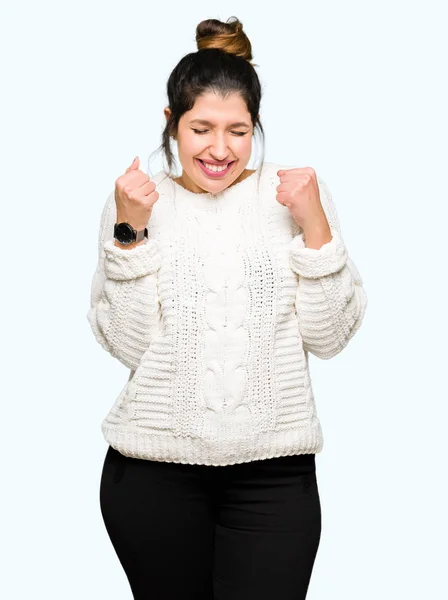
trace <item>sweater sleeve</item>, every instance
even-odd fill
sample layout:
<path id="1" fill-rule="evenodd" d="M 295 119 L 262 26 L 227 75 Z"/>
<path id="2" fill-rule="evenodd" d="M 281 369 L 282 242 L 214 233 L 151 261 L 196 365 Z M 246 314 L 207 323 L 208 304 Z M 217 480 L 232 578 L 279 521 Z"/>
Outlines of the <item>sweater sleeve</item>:
<path id="1" fill-rule="evenodd" d="M 157 272 L 160 266 L 160 256 L 156 241 L 150 238 L 140 245 L 128 250 L 114 246 L 113 229 L 116 218 L 116 209 L 113 191 L 108 198 L 102 212 L 98 240 L 98 260 L 91 284 L 90 307 L 86 316 L 96 339 L 103 348 L 130 369 L 135 371 L 153 336 L 158 333 L 161 319 L 159 300 L 157 290 Z"/>
<path id="2" fill-rule="evenodd" d="M 299 276 L 296 298 L 296 311 L 305 350 L 322 359 L 329 359 L 341 352 L 360 327 L 367 307 L 367 298 L 363 285 L 363 281 L 356 266 L 349 256 L 342 237 L 337 213 L 330 190 L 324 181 L 318 177 L 321 202 L 331 229 L 332 239 L 319 249 L 307 248 L 302 229 L 293 237 L 290 247 L 291 267 Z"/>

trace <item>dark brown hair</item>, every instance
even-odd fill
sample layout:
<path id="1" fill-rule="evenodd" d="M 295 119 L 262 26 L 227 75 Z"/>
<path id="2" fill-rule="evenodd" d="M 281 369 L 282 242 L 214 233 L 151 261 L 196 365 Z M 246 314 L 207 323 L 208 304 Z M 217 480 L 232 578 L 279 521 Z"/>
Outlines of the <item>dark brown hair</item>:
<path id="1" fill-rule="evenodd" d="M 235 17 L 230 17 L 225 23 L 216 19 L 203 20 L 197 25 L 196 34 L 197 51 L 184 56 L 171 72 L 167 84 L 168 105 L 171 111 L 170 116 L 162 133 L 162 143 L 155 152 L 163 151 L 170 175 L 175 161 L 170 144 L 170 137 L 177 134 L 178 123 L 183 114 L 192 109 L 197 98 L 208 92 L 218 94 L 223 98 L 232 93 L 238 93 L 245 102 L 255 130 L 258 126 L 263 142 L 263 147 L 261 165 L 264 161 L 264 131 L 258 116 L 262 93 L 261 84 L 254 67 L 251 44 L 243 29 L 243 24 Z"/>

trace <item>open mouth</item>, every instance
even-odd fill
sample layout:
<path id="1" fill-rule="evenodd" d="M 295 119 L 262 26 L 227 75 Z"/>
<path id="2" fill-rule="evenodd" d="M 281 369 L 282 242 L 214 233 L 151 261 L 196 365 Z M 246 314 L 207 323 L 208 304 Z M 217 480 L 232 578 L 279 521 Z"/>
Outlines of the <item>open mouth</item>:
<path id="1" fill-rule="evenodd" d="M 232 161 L 228 163 L 225 169 L 222 169 L 222 167 L 216 167 L 208 168 L 203 160 L 199 159 L 196 159 L 198 162 L 202 171 L 208 176 L 214 178 L 219 178 L 225 176 L 231 169 L 233 165 L 236 161 Z"/>

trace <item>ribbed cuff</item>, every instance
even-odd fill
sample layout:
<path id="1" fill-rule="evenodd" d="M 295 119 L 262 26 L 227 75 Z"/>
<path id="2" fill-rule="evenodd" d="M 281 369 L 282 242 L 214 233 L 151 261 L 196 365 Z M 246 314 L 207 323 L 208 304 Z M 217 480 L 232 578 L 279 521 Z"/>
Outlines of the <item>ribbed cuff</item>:
<path id="1" fill-rule="evenodd" d="M 290 244 L 290 261 L 291 267 L 295 272 L 304 277 L 311 278 L 319 278 L 339 271 L 345 266 L 348 256 L 347 251 L 341 236 L 336 229 L 330 227 L 333 238 L 319 249 L 310 248 L 306 247 L 303 233 L 295 235 Z"/>
<path id="2" fill-rule="evenodd" d="M 138 245 L 131 249 L 124 249 L 116 246 L 113 239 L 109 239 L 104 244 L 105 258 L 104 267 L 104 271 L 107 278 L 118 281 L 139 278 L 154 272 L 160 268 L 160 252 L 154 239 L 147 239 L 145 243 Z"/>

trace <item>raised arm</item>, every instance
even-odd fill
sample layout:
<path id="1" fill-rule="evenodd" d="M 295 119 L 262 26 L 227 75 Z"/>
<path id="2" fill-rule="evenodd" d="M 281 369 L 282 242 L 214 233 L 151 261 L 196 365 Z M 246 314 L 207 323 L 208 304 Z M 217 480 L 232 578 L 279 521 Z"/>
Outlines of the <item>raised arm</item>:
<path id="1" fill-rule="evenodd" d="M 102 211 L 98 241 L 98 263 L 92 280 L 90 307 L 86 315 L 95 337 L 102 347 L 134 372 L 154 336 L 160 332 L 161 324 L 161 315 L 157 287 L 157 272 L 160 267 L 160 255 L 156 240 L 150 238 L 128 248 L 121 247 L 115 243 L 113 236 L 114 225 L 117 220 L 115 193 L 111 192 Z"/>
<path id="2" fill-rule="evenodd" d="M 319 190 L 321 202 L 331 230 L 332 238 L 329 242 L 323 244 L 319 249 L 306 247 L 306 240 L 302 230 L 294 236 L 290 246 L 290 255 L 291 267 L 300 276 L 296 296 L 296 312 L 305 349 L 319 358 L 329 359 L 341 352 L 360 327 L 367 307 L 367 298 L 359 271 L 349 256 L 342 237 L 338 215 L 329 188 L 323 180 L 319 178 Z"/>

